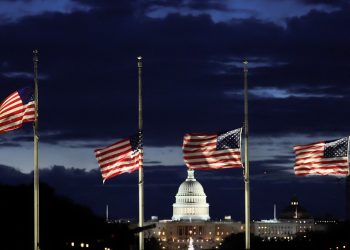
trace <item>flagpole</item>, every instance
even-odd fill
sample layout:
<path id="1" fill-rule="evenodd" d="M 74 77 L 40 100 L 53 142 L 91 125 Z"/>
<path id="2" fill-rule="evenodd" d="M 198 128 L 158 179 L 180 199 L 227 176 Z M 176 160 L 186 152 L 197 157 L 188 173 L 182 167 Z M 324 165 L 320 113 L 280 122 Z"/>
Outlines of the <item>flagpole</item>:
<path id="1" fill-rule="evenodd" d="M 37 133 L 38 127 L 38 60 L 38 50 L 34 50 L 33 53 L 34 75 L 34 88 L 35 110 L 35 119 L 33 124 L 34 140 L 34 250 L 40 250 L 39 237 L 39 176 L 38 153 L 38 142 L 39 138 Z"/>
<path id="2" fill-rule="evenodd" d="M 109 220 L 109 208 L 107 203 L 106 208 L 106 221 L 108 224 Z"/>
<path id="3" fill-rule="evenodd" d="M 248 61 L 246 60 L 243 62 L 244 66 L 244 117 L 245 139 L 245 166 L 244 171 L 245 193 L 245 244 L 246 250 L 250 250 L 250 197 L 249 176 L 249 154 L 248 149 L 249 151 L 248 144 L 248 90 L 248 83 L 247 79 L 248 71 Z"/>
<path id="4" fill-rule="evenodd" d="M 139 57 L 137 57 L 138 63 L 137 61 L 138 71 L 138 121 L 139 137 L 141 145 L 142 145 L 142 132 L 143 128 L 142 109 L 142 58 L 140 55 Z M 141 147 L 142 152 L 141 153 L 141 160 L 139 170 L 139 226 L 141 229 L 144 225 L 144 184 L 143 163 L 143 147 Z M 144 235 L 143 231 L 139 231 L 139 250 L 144 250 Z"/>

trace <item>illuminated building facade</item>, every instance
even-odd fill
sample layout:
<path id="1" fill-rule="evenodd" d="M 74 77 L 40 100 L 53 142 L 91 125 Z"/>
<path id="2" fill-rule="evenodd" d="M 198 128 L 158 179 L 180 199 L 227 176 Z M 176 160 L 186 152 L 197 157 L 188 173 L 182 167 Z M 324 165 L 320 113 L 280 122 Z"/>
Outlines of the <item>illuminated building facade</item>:
<path id="1" fill-rule="evenodd" d="M 191 240 L 193 245 L 194 249 L 208 249 L 219 248 L 224 238 L 233 233 L 242 232 L 242 226 L 240 222 L 234 222 L 230 220 L 218 221 L 183 221 L 161 220 L 156 222 L 156 226 L 153 230 L 149 231 L 149 235 L 145 234 L 147 238 L 152 236 L 158 238 L 160 244 L 163 249 L 187 249 Z"/>
<path id="2" fill-rule="evenodd" d="M 252 232 L 253 234 L 262 238 L 273 239 L 282 239 L 292 240 L 295 235 L 299 233 L 304 233 L 315 230 L 315 221 L 310 216 L 303 208 L 299 206 L 299 202 L 297 198 L 293 197 L 289 206 L 285 209 L 283 211 L 279 219 L 276 218 L 276 208 L 274 208 L 274 219 L 268 220 L 254 221 L 252 224 Z"/>
<path id="3" fill-rule="evenodd" d="M 291 220 L 285 219 L 279 220 L 269 220 L 253 221 L 253 233 L 257 236 L 270 239 L 273 238 L 281 238 L 288 239 L 292 240 L 294 236 L 298 233 L 304 233 L 310 231 L 314 231 L 314 219 L 289 219 Z"/>
<path id="4" fill-rule="evenodd" d="M 195 220 L 206 221 L 210 219 L 209 212 L 209 205 L 206 201 L 206 196 L 204 192 L 202 185 L 194 178 L 194 170 L 188 170 L 188 176 L 186 180 L 181 184 L 176 195 L 176 201 L 173 205 L 173 213 L 172 220 L 178 220 L 176 221 L 185 220 Z"/>
<path id="5" fill-rule="evenodd" d="M 156 217 L 152 217 L 152 220 L 147 222 L 147 224 L 155 223 L 156 227 L 146 233 L 144 237 L 155 237 L 159 240 L 160 246 L 164 249 L 187 249 L 192 246 L 195 249 L 211 249 L 219 248 L 224 238 L 230 234 L 242 232 L 243 230 L 242 224 L 231 220 L 231 216 L 226 216 L 224 220 L 216 221 L 211 221 L 209 214 L 209 205 L 206 201 L 206 196 L 202 185 L 195 179 L 193 170 L 188 170 L 188 177 L 180 186 L 176 195 L 176 201 L 173 205 L 173 213 L 172 220 L 160 220 Z"/>

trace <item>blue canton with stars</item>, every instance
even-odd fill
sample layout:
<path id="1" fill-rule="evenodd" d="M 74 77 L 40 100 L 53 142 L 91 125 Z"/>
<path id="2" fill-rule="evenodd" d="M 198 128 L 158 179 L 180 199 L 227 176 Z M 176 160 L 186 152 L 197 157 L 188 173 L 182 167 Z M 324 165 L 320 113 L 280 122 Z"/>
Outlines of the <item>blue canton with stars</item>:
<path id="1" fill-rule="evenodd" d="M 332 141 L 328 141 L 325 143 L 324 152 L 324 157 L 327 158 L 346 157 L 348 154 L 348 137 L 346 137 L 344 138 Z"/>
<path id="2" fill-rule="evenodd" d="M 133 151 L 135 151 L 142 148 L 142 133 L 141 133 L 134 135 L 129 138 L 131 147 Z"/>
<path id="3" fill-rule="evenodd" d="M 23 105 L 25 105 L 29 102 L 33 101 L 34 99 L 34 93 L 33 88 L 29 87 L 25 87 L 23 88 L 19 90 L 18 89 L 18 93 L 22 101 Z"/>
<path id="4" fill-rule="evenodd" d="M 241 128 L 239 129 L 237 129 L 220 134 L 218 134 L 216 150 L 235 149 L 236 149 L 240 148 L 241 144 Z"/>

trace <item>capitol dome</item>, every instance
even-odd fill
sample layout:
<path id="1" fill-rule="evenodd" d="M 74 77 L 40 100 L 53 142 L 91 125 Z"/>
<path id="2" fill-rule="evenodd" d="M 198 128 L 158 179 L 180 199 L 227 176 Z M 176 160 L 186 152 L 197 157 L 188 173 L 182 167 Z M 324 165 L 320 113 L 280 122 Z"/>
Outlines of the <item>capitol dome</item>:
<path id="1" fill-rule="evenodd" d="M 172 220 L 203 220 L 205 221 L 210 219 L 209 214 L 209 205 L 206 201 L 206 196 L 204 190 L 202 186 L 194 177 L 194 170 L 189 169 L 188 172 L 188 176 L 186 180 L 181 184 L 176 195 L 176 201 L 173 205 L 173 215 Z"/>

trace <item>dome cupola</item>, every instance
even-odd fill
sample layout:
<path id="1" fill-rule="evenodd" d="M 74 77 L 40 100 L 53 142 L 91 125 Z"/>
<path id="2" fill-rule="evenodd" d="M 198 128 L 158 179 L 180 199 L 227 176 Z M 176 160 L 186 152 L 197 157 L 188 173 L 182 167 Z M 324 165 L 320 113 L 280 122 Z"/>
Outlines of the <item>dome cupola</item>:
<path id="1" fill-rule="evenodd" d="M 186 180 L 181 184 L 176 195 L 176 201 L 173 205 L 173 215 L 172 220 L 203 220 L 205 221 L 210 219 L 209 214 L 209 205 L 206 201 L 206 196 L 203 188 L 201 184 L 195 179 L 194 174 L 194 170 L 188 169 L 188 176 Z"/>

